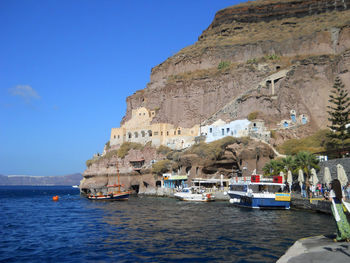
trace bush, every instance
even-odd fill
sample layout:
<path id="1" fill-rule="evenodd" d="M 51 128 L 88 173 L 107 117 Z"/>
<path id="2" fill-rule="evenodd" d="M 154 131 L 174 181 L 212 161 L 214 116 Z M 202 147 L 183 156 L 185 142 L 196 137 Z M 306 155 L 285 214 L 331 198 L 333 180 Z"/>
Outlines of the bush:
<path id="1" fill-rule="evenodd" d="M 123 159 L 128 153 L 130 149 L 135 149 L 139 150 L 143 149 L 143 145 L 138 143 L 130 142 L 126 142 L 121 145 L 121 146 L 117 151 L 117 153 L 118 157 Z"/>
<path id="2" fill-rule="evenodd" d="M 229 67 L 231 63 L 228 61 L 221 61 L 218 66 L 218 70 L 221 70 Z"/>
<path id="3" fill-rule="evenodd" d="M 168 147 L 163 145 L 160 145 L 157 150 L 157 154 L 161 154 L 166 155 L 170 152 L 172 151 L 171 148 Z"/>
<path id="4" fill-rule="evenodd" d="M 269 60 L 279 60 L 279 57 L 275 54 L 269 54 L 271 55 L 267 55 L 265 58 Z"/>
<path id="5" fill-rule="evenodd" d="M 171 168 L 172 166 L 172 162 L 169 160 L 160 160 L 152 165 L 152 173 L 156 174 L 161 175 L 164 173 L 168 172 Z"/>
<path id="6" fill-rule="evenodd" d="M 210 143 L 206 143 L 202 142 L 198 144 L 193 145 L 187 152 L 188 153 L 195 154 L 202 158 L 213 160 L 215 160 L 219 158 L 224 152 L 225 148 L 229 145 L 237 142 L 238 141 L 234 137 L 228 136 L 224 138 Z"/>
<path id="7" fill-rule="evenodd" d="M 253 120 L 257 119 L 257 118 L 259 114 L 259 112 L 258 111 L 254 111 L 254 112 L 249 113 L 247 117 L 247 118 L 249 121 L 253 121 Z"/>
<path id="8" fill-rule="evenodd" d="M 328 131 L 329 130 L 321 130 L 310 136 L 300 139 L 292 139 L 285 142 L 282 145 L 278 146 L 278 151 L 279 151 L 284 154 L 291 155 L 297 154 L 298 152 L 303 151 L 307 151 L 313 153 L 325 151 L 325 147 L 327 142 L 327 138 L 326 135 Z"/>

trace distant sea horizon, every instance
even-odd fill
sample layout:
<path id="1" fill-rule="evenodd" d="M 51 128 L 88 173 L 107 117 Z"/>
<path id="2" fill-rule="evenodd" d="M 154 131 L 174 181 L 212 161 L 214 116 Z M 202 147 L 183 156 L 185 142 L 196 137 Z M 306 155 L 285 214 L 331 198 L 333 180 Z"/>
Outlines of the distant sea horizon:
<path id="1" fill-rule="evenodd" d="M 21 175 L 0 175 L 0 186 L 56 186 L 66 186 L 79 185 L 83 177 L 81 173 L 70 174 L 57 176 L 43 176 Z"/>

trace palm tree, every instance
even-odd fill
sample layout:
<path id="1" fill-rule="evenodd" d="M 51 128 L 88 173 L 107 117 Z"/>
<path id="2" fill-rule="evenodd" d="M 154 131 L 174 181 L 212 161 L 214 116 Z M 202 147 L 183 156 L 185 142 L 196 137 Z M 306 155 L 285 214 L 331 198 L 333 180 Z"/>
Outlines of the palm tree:
<path id="1" fill-rule="evenodd" d="M 309 175 L 311 168 L 318 170 L 321 168 L 318 166 L 319 161 L 314 155 L 309 152 L 303 151 L 299 152 L 298 152 L 295 157 L 295 169 L 297 170 L 301 169 L 306 175 L 306 180 L 304 181 L 308 181 L 309 179 Z"/>
<path id="2" fill-rule="evenodd" d="M 281 160 L 279 159 L 275 160 L 271 160 L 270 162 L 266 163 L 264 167 L 263 166 L 264 175 L 269 176 L 276 175 L 280 174 L 278 173 L 283 170 L 283 165 Z"/>

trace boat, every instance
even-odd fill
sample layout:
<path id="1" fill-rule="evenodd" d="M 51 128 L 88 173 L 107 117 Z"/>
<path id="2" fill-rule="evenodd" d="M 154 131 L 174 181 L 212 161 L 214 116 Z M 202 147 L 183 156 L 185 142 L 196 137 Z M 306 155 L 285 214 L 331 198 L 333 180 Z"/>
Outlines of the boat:
<path id="1" fill-rule="evenodd" d="M 79 188 L 79 185 L 73 185 L 72 188 Z"/>
<path id="2" fill-rule="evenodd" d="M 216 200 L 215 199 L 214 195 L 210 194 L 212 193 L 207 193 L 204 191 L 194 187 L 186 187 L 188 188 L 184 188 L 179 192 L 175 193 L 174 196 L 180 200 L 185 201 L 205 202 L 208 202 Z"/>
<path id="3" fill-rule="evenodd" d="M 272 180 L 270 179 L 261 179 L 263 176 L 254 174 L 249 178 L 245 177 L 243 178 L 232 178 L 230 182 L 230 189 L 227 193 L 230 198 L 230 203 L 242 207 L 256 208 L 263 209 L 290 209 L 291 194 L 289 193 L 282 192 L 285 186 L 282 182 L 282 176 L 274 176 Z"/>
<path id="4" fill-rule="evenodd" d="M 106 186 L 105 193 L 101 191 L 96 194 L 90 194 L 86 197 L 91 200 L 109 200 L 124 201 L 128 200 L 129 196 L 131 192 L 129 191 L 121 191 L 122 184 L 120 184 L 118 162 L 116 162 L 117 174 L 117 184 L 109 185 Z M 116 190 L 111 190 L 113 189 L 118 189 Z"/>

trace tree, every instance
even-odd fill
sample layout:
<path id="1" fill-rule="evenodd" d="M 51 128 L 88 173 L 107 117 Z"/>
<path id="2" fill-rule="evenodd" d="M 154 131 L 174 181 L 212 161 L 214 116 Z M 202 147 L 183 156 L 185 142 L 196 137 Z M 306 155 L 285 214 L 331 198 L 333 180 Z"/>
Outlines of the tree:
<path id="1" fill-rule="evenodd" d="M 311 168 L 318 170 L 320 169 L 318 165 L 319 161 L 314 155 L 310 153 L 305 151 L 300 151 L 302 152 L 298 152 L 295 157 L 295 166 L 296 170 L 297 170 L 301 169 L 306 175 L 306 180 L 304 181 L 308 181 Z"/>
<path id="2" fill-rule="evenodd" d="M 270 162 L 266 163 L 264 167 L 263 168 L 264 175 L 268 176 L 277 175 L 283 170 L 283 165 L 281 160 L 271 160 Z"/>
<path id="3" fill-rule="evenodd" d="M 349 122 L 350 106 L 350 98 L 348 97 L 348 93 L 345 89 L 344 85 L 339 77 L 336 77 L 330 96 L 328 101 L 332 104 L 328 106 L 327 105 L 329 117 L 328 120 L 332 123 L 328 127 L 332 130 L 326 135 L 330 140 L 327 145 L 327 149 L 344 149 L 344 143 L 346 139 L 350 138 L 350 134 L 347 130 L 346 126 Z"/>

